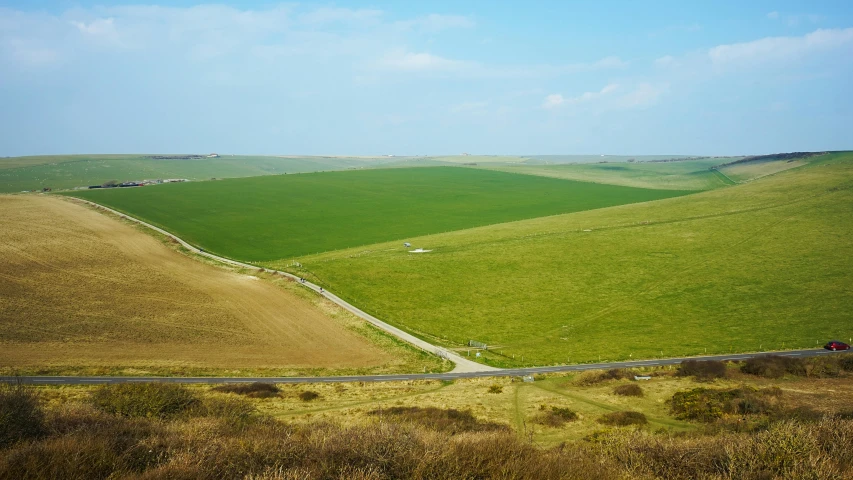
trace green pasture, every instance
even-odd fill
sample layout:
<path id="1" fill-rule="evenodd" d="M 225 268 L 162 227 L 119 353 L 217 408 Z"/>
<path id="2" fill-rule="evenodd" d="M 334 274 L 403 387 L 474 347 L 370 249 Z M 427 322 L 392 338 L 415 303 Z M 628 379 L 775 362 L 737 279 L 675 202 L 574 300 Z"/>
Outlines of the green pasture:
<path id="1" fill-rule="evenodd" d="M 381 165 L 390 160 L 379 158 L 315 157 L 286 157 L 227 155 L 216 158 L 190 159 L 151 159 L 144 155 L 58 155 L 45 156 L 0 158 L 0 193 L 9 193 L 46 188 L 59 189 L 69 189 L 91 185 L 99 185 L 111 180 L 122 182 L 150 179 L 181 178 L 192 180 L 207 180 L 211 178 L 245 177 L 266 175 L 351 169 Z"/>
<path id="2" fill-rule="evenodd" d="M 397 241 L 300 258 L 303 267 L 292 271 L 315 280 L 366 311 L 418 335 L 466 353 L 465 342 L 473 339 L 494 346 L 483 358 L 489 363 L 501 366 L 538 365 L 815 347 L 834 337 L 848 341 L 853 332 L 853 153 L 826 155 L 803 166 L 745 184 L 675 198 L 508 223 L 409 239 L 432 253 L 410 254 Z M 284 267 L 287 262 L 268 262 L 271 266 Z"/>
<path id="3" fill-rule="evenodd" d="M 160 226 L 209 251 L 245 261 L 266 261 L 371 244 L 392 239 L 400 243 L 411 237 L 636 202 L 645 202 L 689 193 L 684 191 L 643 189 L 587 183 L 456 167 L 400 168 L 261 177 L 119 189 L 80 191 L 71 194 L 102 203 Z"/>
<path id="4" fill-rule="evenodd" d="M 622 162 L 539 165 L 520 164 L 516 165 L 489 165 L 485 167 L 493 170 L 590 182 L 620 185 L 643 188 L 686 190 L 708 190 L 733 184 L 709 169 L 731 159 L 711 159 L 658 162 Z"/>

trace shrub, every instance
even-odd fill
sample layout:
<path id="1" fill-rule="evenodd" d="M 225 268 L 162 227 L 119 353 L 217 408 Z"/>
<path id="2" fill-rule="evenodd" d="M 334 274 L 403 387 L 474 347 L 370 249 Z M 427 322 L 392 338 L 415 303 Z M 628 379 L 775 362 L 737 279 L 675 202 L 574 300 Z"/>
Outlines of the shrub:
<path id="1" fill-rule="evenodd" d="M 298 394 L 299 399 L 303 401 L 312 401 L 320 397 L 321 396 L 317 393 L 312 391 L 303 391 Z"/>
<path id="2" fill-rule="evenodd" d="M 803 359 L 771 355 L 751 358 L 745 361 L 741 368 L 741 371 L 748 374 L 769 378 L 779 378 L 786 374 L 801 376 L 806 375 L 806 363 Z"/>
<path id="3" fill-rule="evenodd" d="M 732 414 L 749 415 L 767 413 L 772 409 L 766 398 L 779 396 L 781 392 L 779 389 L 769 389 L 765 391 L 761 391 L 748 387 L 741 388 L 716 390 L 712 389 L 700 388 L 675 393 L 670 401 L 671 412 L 679 419 L 694 420 L 704 422 L 712 422 L 726 414 Z"/>
<path id="4" fill-rule="evenodd" d="M 488 390 L 488 393 L 497 394 L 502 393 L 503 389 L 502 386 L 498 385 L 491 385 Z"/>
<path id="5" fill-rule="evenodd" d="M 551 406 L 548 410 L 545 405 L 540 405 L 540 413 L 533 417 L 533 421 L 539 424 L 552 427 L 562 427 L 565 423 L 576 420 L 579 418 L 578 414 L 570 409 L 562 407 Z"/>
<path id="6" fill-rule="evenodd" d="M 33 391 L 21 385 L 0 384 L 0 448 L 7 446 L 22 440 L 38 437 L 45 433 L 44 416 L 39 399 Z"/>
<path id="7" fill-rule="evenodd" d="M 195 405 L 192 413 L 197 416 L 213 417 L 225 420 L 229 425 L 236 426 L 244 426 L 252 422 L 257 419 L 257 410 L 252 404 L 241 398 L 213 398 L 207 397 Z"/>
<path id="8" fill-rule="evenodd" d="M 212 390 L 225 393 L 232 393 L 246 396 L 252 398 L 267 398 L 277 396 L 281 390 L 275 384 L 262 382 L 256 382 L 252 383 L 247 383 L 227 384 L 216 386 Z"/>
<path id="9" fill-rule="evenodd" d="M 842 370 L 840 362 L 835 358 L 810 358 L 805 363 L 805 368 L 806 376 L 811 377 L 825 378 L 828 377 L 838 377 L 841 373 Z"/>
<path id="10" fill-rule="evenodd" d="M 646 417 L 643 413 L 632 411 L 621 411 L 617 412 L 612 412 L 604 415 L 598 419 L 598 422 L 603 424 L 615 426 L 644 425 L 648 423 Z"/>
<path id="11" fill-rule="evenodd" d="M 712 360 L 686 360 L 680 364 L 677 375 L 682 376 L 693 376 L 696 380 L 703 381 L 708 381 L 719 378 L 725 378 L 727 369 L 724 362 Z"/>
<path id="12" fill-rule="evenodd" d="M 583 386 L 590 386 L 610 380 L 615 380 L 627 378 L 630 376 L 628 371 L 624 369 L 611 369 L 607 370 L 598 370 L 583 372 L 575 377 L 574 382 L 576 385 Z"/>
<path id="13" fill-rule="evenodd" d="M 395 421 L 414 424 L 432 430 L 452 434 L 465 432 L 510 431 L 509 427 L 499 423 L 479 421 L 469 410 L 443 409 L 432 407 L 392 407 L 388 409 L 379 409 L 368 412 L 370 416 L 388 417 L 393 418 Z"/>
<path id="14" fill-rule="evenodd" d="M 642 389 L 639 385 L 631 383 L 633 384 L 627 384 L 616 386 L 613 391 L 615 395 L 628 396 L 641 397 L 645 394 Z"/>
<path id="15" fill-rule="evenodd" d="M 841 370 L 849 372 L 853 372 L 853 354 L 847 354 L 839 357 L 838 362 Z"/>
<path id="16" fill-rule="evenodd" d="M 199 403 L 192 393 L 182 386 L 164 383 L 128 383 L 126 384 L 104 385 L 93 392 L 90 398 L 92 405 L 105 412 L 127 417 L 164 418 L 181 414 L 186 412 Z"/>

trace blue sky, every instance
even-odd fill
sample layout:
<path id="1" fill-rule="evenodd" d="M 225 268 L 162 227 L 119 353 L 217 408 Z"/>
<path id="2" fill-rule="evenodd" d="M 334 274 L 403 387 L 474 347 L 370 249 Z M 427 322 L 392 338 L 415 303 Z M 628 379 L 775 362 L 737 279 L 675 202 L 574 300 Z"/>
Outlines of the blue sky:
<path id="1" fill-rule="evenodd" d="M 847 1 L 527 1 L 400 1 L 312 3 L 233 2 L 226 4 L 53 1 L 0 1 L 0 156 L 65 153 L 217 152 L 255 154 L 433 155 L 465 152 L 487 154 L 688 154 L 726 155 L 853 148 L 853 2 Z"/>

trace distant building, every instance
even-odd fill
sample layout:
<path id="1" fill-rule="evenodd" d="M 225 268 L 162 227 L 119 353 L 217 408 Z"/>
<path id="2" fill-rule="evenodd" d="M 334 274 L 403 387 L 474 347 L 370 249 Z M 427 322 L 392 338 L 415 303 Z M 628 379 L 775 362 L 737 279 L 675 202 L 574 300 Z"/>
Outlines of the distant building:
<path id="1" fill-rule="evenodd" d="M 207 158 L 216 158 L 220 157 L 220 155 L 216 153 L 211 153 L 207 155 Z"/>

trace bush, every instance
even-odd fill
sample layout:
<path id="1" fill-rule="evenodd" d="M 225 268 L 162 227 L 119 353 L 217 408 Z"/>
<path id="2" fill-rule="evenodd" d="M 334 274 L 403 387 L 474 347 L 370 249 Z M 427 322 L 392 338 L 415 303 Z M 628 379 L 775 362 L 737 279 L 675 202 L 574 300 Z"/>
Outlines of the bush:
<path id="1" fill-rule="evenodd" d="M 19 385 L 0 384 L 0 449 L 22 440 L 39 437 L 45 433 L 44 416 L 39 399 L 33 391 L 26 387 Z"/>
<path id="2" fill-rule="evenodd" d="M 299 399 L 303 401 L 312 401 L 320 397 L 321 396 L 317 393 L 312 391 L 303 391 L 298 394 Z"/>
<path id="3" fill-rule="evenodd" d="M 677 375 L 682 376 L 693 376 L 696 380 L 703 381 L 708 381 L 719 378 L 725 378 L 727 370 L 725 362 L 710 360 L 686 360 L 680 364 Z"/>
<path id="4" fill-rule="evenodd" d="M 232 393 L 246 396 L 252 398 L 268 398 L 277 396 L 281 390 L 275 384 L 262 382 L 256 382 L 252 383 L 225 384 L 217 386 L 211 389 L 214 391 L 226 393 Z"/>
<path id="5" fill-rule="evenodd" d="M 577 413 L 567 408 L 551 406 L 548 410 L 545 405 L 540 405 L 540 411 L 542 411 L 533 418 L 534 423 L 552 427 L 562 427 L 565 423 L 576 420 L 579 418 Z"/>
<path id="6" fill-rule="evenodd" d="M 849 372 L 853 372 L 853 354 L 847 354 L 845 355 L 839 356 L 838 361 L 841 370 Z"/>
<path id="7" fill-rule="evenodd" d="M 90 398 L 91 404 L 103 412 L 128 417 L 165 418 L 185 413 L 198 404 L 198 401 L 190 391 L 179 385 L 163 383 L 129 383 L 125 384 L 104 385 L 93 392 Z"/>
<path id="8" fill-rule="evenodd" d="M 628 378 L 630 375 L 628 371 L 624 369 L 611 369 L 607 370 L 598 370 L 582 372 L 582 373 L 576 376 L 573 383 L 580 386 L 589 386 L 604 382 L 604 381 Z"/>
<path id="9" fill-rule="evenodd" d="M 648 423 L 646 417 L 643 413 L 632 411 L 621 411 L 617 412 L 612 412 L 604 415 L 598 419 L 598 422 L 603 424 L 615 426 L 644 425 Z"/>
<path id="10" fill-rule="evenodd" d="M 801 376 L 806 375 L 806 363 L 804 359 L 771 355 L 751 358 L 745 361 L 741 368 L 741 372 L 766 378 L 779 378 L 786 374 Z"/>
<path id="11" fill-rule="evenodd" d="M 488 393 L 497 394 L 502 393 L 503 389 L 502 386 L 498 385 L 491 385 L 488 390 Z"/>
<path id="12" fill-rule="evenodd" d="M 244 426 L 252 422 L 257 419 L 257 410 L 252 404 L 241 398 L 210 398 L 208 397 L 197 403 L 191 412 L 196 416 L 213 417 L 223 419 L 230 425 L 235 426 Z"/>
<path id="13" fill-rule="evenodd" d="M 628 396 L 641 397 L 645 394 L 642 389 L 639 385 L 631 383 L 633 384 L 627 384 L 616 386 L 613 391 L 615 395 Z"/>
<path id="14" fill-rule="evenodd" d="M 782 393 L 778 388 L 774 388 L 761 391 L 748 387 L 718 390 L 701 388 L 675 393 L 670 401 L 671 412 L 679 419 L 706 422 L 712 422 L 728 414 L 750 415 L 767 413 L 771 411 L 771 406 L 767 399 L 769 397 L 777 397 Z"/>
<path id="15" fill-rule="evenodd" d="M 510 431 L 509 427 L 503 424 L 491 422 L 483 422 L 474 417 L 470 410 L 442 409 L 431 407 L 394 407 L 387 409 L 379 409 L 368 412 L 370 416 L 389 417 L 395 421 L 414 424 L 432 430 L 452 434 L 465 432 Z"/>

